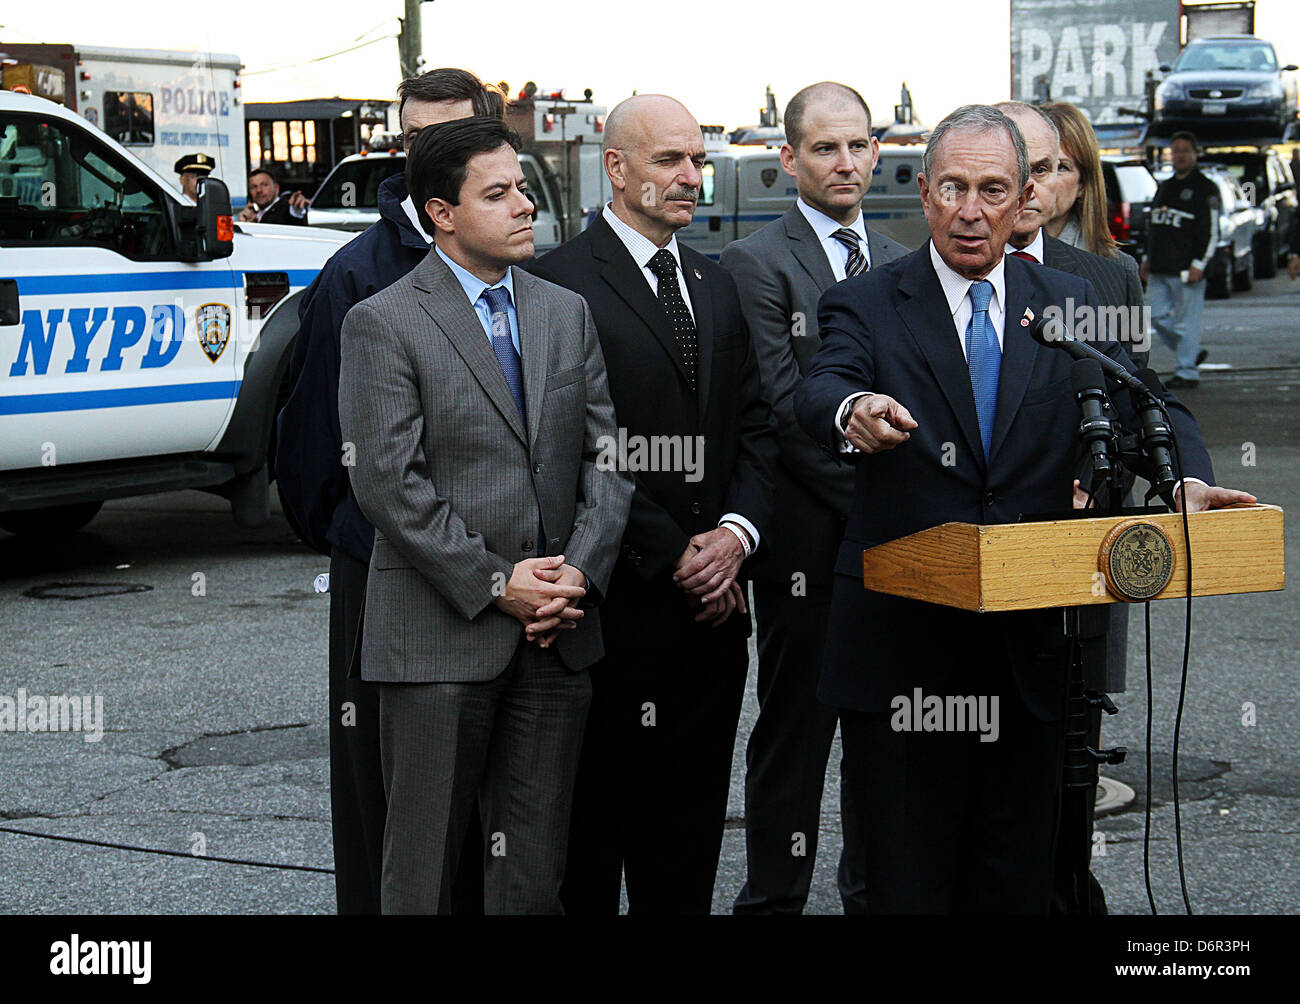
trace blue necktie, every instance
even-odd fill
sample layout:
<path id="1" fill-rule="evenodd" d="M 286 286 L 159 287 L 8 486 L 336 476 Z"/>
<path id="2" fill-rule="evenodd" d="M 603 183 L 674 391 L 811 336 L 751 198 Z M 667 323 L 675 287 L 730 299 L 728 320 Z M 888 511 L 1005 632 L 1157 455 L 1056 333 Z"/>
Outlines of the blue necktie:
<path id="1" fill-rule="evenodd" d="M 489 306 L 492 349 L 500 365 L 521 417 L 527 425 L 521 362 L 520 356 L 513 343 L 507 309 L 510 302 L 510 293 L 505 287 L 492 287 L 484 290 L 480 296 Z"/>
<path id="2" fill-rule="evenodd" d="M 520 356 L 513 343 L 507 309 L 510 302 L 510 293 L 505 287 L 492 287 L 484 290 L 480 295 L 489 307 L 492 346 L 526 429 L 527 424 L 522 371 Z M 546 554 L 548 549 L 544 523 L 540 516 L 540 501 L 535 549 L 538 556 Z"/>
<path id="3" fill-rule="evenodd" d="M 990 454 L 999 383 L 1001 352 L 996 332 L 988 316 L 988 309 L 994 289 L 990 282 L 983 280 L 972 283 L 968 293 L 974 311 L 965 332 L 965 344 L 980 433 L 986 461 Z"/>

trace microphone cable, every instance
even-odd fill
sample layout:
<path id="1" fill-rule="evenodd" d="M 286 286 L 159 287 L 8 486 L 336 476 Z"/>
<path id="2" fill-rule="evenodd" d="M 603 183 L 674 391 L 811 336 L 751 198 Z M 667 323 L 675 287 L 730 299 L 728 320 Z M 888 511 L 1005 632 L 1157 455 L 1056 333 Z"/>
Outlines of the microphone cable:
<path id="1" fill-rule="evenodd" d="M 1170 421 L 1171 440 L 1179 473 L 1179 484 L 1182 490 L 1182 521 L 1186 558 L 1186 594 L 1184 643 L 1179 692 L 1173 739 L 1171 772 L 1174 808 L 1176 853 L 1181 893 L 1186 915 L 1193 915 L 1187 888 L 1182 843 L 1181 812 L 1178 769 L 1182 723 L 1188 677 L 1192 620 L 1192 561 L 1187 499 L 1187 485 L 1180 454 L 1178 438 Z"/>

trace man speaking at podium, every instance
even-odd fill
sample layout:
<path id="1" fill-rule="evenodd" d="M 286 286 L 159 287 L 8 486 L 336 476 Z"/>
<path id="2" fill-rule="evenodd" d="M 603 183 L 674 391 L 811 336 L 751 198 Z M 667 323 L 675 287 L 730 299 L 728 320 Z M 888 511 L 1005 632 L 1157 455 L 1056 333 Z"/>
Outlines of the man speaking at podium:
<path id="1" fill-rule="evenodd" d="M 1062 761 L 1067 646 L 1060 609 L 982 614 L 866 591 L 861 580 L 862 550 L 950 521 L 992 524 L 1071 507 L 1079 413 L 1071 391 L 1071 357 L 1031 339 L 1028 319 L 1070 299 L 1094 312 L 1098 301 L 1090 282 L 1003 254 L 1017 214 L 1031 193 L 1025 143 L 1014 122 L 990 106 L 965 106 L 946 117 L 931 133 L 918 183 L 932 238 L 919 251 L 829 288 L 819 302 L 820 349 L 794 401 L 799 422 L 808 433 L 856 466 L 855 494 L 838 559 L 819 699 L 842 710 L 843 784 L 850 786 L 865 844 L 868 909 L 880 913 L 1046 913 L 1049 907 Z M 1208 455 L 1191 415 L 1171 398 L 1168 407 L 1181 450 L 1183 491 L 1192 511 L 1255 500 L 1245 493 L 1215 487 Z M 992 712 L 992 722 L 924 721 L 910 703 L 961 696 Z M 1113 402 L 1125 427 L 1139 428 L 1127 392 L 1116 392 Z M 1095 347 L 1130 370 L 1133 364 L 1117 341 L 1099 341 Z"/>

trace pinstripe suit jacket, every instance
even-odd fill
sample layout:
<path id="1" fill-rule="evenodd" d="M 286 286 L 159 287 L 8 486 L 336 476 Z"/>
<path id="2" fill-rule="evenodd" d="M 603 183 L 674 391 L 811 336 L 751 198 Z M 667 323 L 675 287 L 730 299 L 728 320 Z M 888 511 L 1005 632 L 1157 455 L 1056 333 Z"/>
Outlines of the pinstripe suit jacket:
<path id="1" fill-rule="evenodd" d="M 361 659 L 363 679 L 382 682 L 463 682 L 492 680 L 506 668 L 522 636 L 523 625 L 492 605 L 518 560 L 562 552 L 590 581 L 584 618 L 556 642 L 559 656 L 570 669 L 583 669 L 603 655 L 599 617 L 593 605 L 606 590 L 622 534 L 633 487 L 630 474 L 596 468 L 599 438 L 617 435 L 604 362 L 591 314 L 581 296 L 514 268 L 513 274 L 527 415 L 526 429 L 482 325 L 452 272 L 432 249 L 422 264 L 396 283 L 351 308 L 342 326 L 339 402 L 341 432 L 356 454 L 349 476 L 361 510 L 377 529 L 368 585 Z M 540 518 L 547 539 L 537 539 Z"/>
<path id="2" fill-rule="evenodd" d="M 723 249 L 720 263 L 733 275 L 744 294 L 740 303 L 754 344 L 765 393 L 777 420 L 780 460 L 774 471 L 775 490 L 770 559 L 755 568 L 754 578 L 789 583 L 792 572 L 802 572 L 811 584 L 828 585 L 853 493 L 853 470 L 800 429 L 794 414 L 793 396 L 821 344 L 817 322 L 817 306 L 822 293 L 836 283 L 834 274 L 816 232 L 796 204 L 776 221 Z M 870 265 L 873 269 L 908 254 L 910 250 L 888 237 L 868 228 L 867 233 Z"/>
<path id="3" fill-rule="evenodd" d="M 1044 233 L 1044 265 L 1071 273 L 1091 281 L 1096 291 L 1099 306 L 1125 306 L 1140 309 L 1145 303 L 1136 261 L 1122 251 L 1115 259 L 1108 259 L 1076 247 Z M 1133 360 L 1139 366 L 1146 366 L 1147 353 L 1136 353 L 1132 343 L 1126 343 L 1122 346 L 1131 357 L 1141 356 Z"/>

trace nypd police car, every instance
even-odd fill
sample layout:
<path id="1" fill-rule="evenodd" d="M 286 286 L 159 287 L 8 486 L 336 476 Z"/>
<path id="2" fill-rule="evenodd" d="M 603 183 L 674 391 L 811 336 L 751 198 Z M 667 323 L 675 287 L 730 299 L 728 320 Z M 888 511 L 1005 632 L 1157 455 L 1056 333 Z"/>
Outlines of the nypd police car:
<path id="1" fill-rule="evenodd" d="M 234 223 L 228 190 L 218 178 L 204 181 L 195 206 L 167 180 L 74 112 L 40 97 L 0 91 L 0 527 L 13 532 L 48 533 L 76 529 L 92 518 L 106 499 L 186 488 L 213 490 L 229 499 L 237 522 L 253 526 L 268 518 L 275 414 L 283 399 L 300 293 L 349 234 L 331 230 Z"/>

